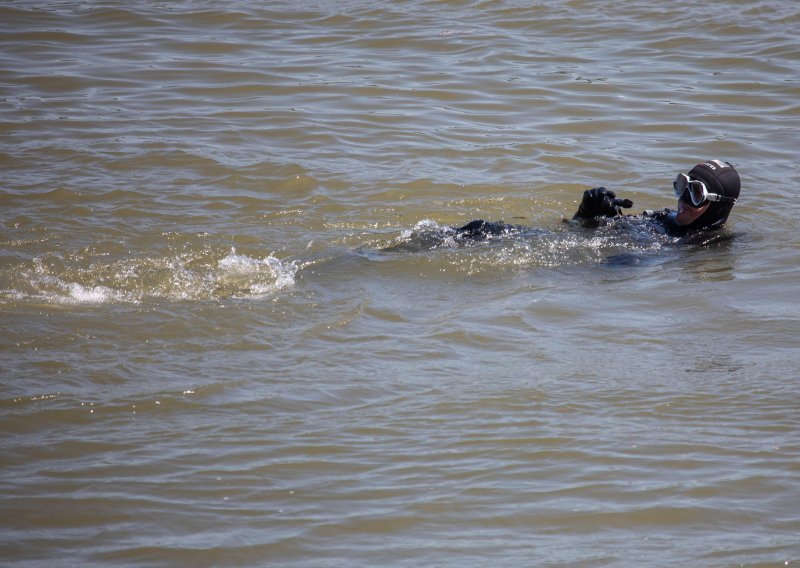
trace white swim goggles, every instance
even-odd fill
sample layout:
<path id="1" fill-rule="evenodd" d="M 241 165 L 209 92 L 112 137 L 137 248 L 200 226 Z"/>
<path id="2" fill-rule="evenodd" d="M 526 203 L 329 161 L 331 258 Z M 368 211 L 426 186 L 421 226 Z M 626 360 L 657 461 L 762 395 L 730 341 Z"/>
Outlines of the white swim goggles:
<path id="1" fill-rule="evenodd" d="M 688 189 L 690 199 L 692 204 L 697 207 L 704 203 L 706 200 L 716 202 L 736 202 L 735 198 L 716 194 L 708 192 L 706 185 L 702 181 L 690 179 L 688 175 L 679 172 L 676 177 L 673 183 L 675 193 L 680 199 Z"/>

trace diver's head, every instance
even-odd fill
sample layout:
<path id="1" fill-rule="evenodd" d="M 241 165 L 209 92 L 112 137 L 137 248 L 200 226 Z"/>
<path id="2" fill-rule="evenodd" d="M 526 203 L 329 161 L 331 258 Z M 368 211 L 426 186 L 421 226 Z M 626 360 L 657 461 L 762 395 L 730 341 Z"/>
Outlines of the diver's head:
<path id="1" fill-rule="evenodd" d="M 707 230 L 718 228 L 724 224 L 740 193 L 740 176 L 731 163 L 718 160 L 709 160 L 695 166 L 686 174 L 678 174 L 674 183 L 675 191 L 679 198 L 677 214 L 675 220 L 678 224 L 692 229 Z"/>

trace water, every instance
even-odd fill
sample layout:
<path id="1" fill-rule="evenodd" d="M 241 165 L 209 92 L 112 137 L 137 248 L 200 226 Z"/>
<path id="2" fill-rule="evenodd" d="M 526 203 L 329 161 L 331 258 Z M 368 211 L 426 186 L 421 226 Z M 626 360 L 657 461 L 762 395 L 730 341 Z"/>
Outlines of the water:
<path id="1" fill-rule="evenodd" d="M 9 566 L 774 566 L 800 563 L 799 359 L 797 133 L 800 126 L 800 6 L 793 2 L 493 2 L 273 2 L 118 3 L 26 2 L 0 5 L 0 430 L 2 437 L 0 561 Z M 709 157 L 731 160 L 741 172 L 744 190 L 723 238 L 701 245 L 631 233 L 612 226 L 587 231 L 566 223 L 585 188 L 604 184 L 636 202 L 634 211 L 674 205 L 670 183 L 674 175 Z M 532 229 L 472 245 L 453 241 L 446 228 L 475 218 L 500 219 Z"/>

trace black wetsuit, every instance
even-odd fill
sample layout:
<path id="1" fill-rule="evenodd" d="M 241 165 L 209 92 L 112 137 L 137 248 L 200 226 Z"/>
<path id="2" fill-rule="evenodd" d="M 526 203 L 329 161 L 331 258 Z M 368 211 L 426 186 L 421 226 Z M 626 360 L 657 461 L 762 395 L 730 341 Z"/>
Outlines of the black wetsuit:
<path id="1" fill-rule="evenodd" d="M 721 230 L 740 193 L 740 177 L 732 164 L 718 160 L 710 160 L 693 167 L 685 177 L 692 181 L 702 182 L 706 201 L 697 205 L 692 204 L 690 192 L 685 190 L 678 197 L 692 207 L 704 207 L 703 212 L 688 225 L 681 225 L 676 221 L 677 211 L 666 208 L 654 211 L 645 211 L 638 215 L 624 215 L 621 210 L 633 207 L 633 202 L 628 199 L 617 199 L 615 192 L 602 187 L 585 190 L 577 211 L 568 223 L 578 228 L 595 231 L 601 242 L 611 245 L 617 243 L 626 248 L 630 245 L 647 251 L 652 246 L 657 250 L 664 244 L 708 244 L 715 241 L 728 238 Z M 516 239 L 558 239 L 562 231 L 551 231 L 497 221 L 493 222 L 477 219 L 459 227 L 436 228 L 418 233 L 413 243 L 403 243 L 404 250 L 410 246 L 415 250 L 445 244 L 452 238 L 465 244 L 478 241 Z"/>
<path id="2" fill-rule="evenodd" d="M 692 230 L 688 227 L 679 225 L 675 220 L 676 212 L 667 208 L 656 211 L 646 211 L 639 215 L 619 215 L 615 217 L 580 218 L 574 219 L 586 227 L 597 227 L 601 222 L 605 224 L 613 223 L 618 220 L 623 222 L 627 226 L 638 225 L 638 229 L 643 229 L 674 237 L 682 237 Z M 455 233 L 462 238 L 479 241 L 494 237 L 524 233 L 534 229 L 527 226 L 510 224 L 500 221 L 487 221 L 479 219 L 471 221 L 463 226 L 454 228 Z"/>

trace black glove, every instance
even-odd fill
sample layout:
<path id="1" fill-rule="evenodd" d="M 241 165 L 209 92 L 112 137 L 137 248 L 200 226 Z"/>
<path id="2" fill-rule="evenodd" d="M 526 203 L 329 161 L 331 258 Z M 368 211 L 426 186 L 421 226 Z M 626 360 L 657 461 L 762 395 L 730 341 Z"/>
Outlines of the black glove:
<path id="1" fill-rule="evenodd" d="M 615 217 L 621 214 L 621 208 L 629 208 L 633 206 L 633 202 L 628 199 L 616 199 L 616 194 L 612 191 L 607 190 L 604 186 L 585 191 L 580 205 L 572 219 L 585 218 L 589 219 L 600 216 L 611 217 Z"/>

